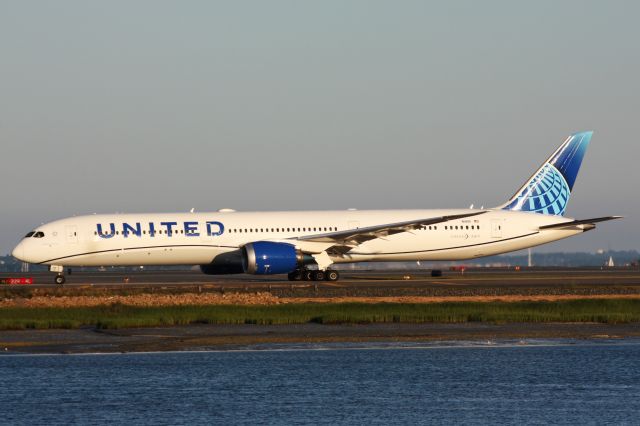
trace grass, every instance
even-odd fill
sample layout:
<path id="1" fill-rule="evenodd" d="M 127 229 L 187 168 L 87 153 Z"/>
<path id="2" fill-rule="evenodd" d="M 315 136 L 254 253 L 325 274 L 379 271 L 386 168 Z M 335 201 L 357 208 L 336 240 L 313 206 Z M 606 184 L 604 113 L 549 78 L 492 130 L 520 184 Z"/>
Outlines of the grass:
<path id="1" fill-rule="evenodd" d="M 15 329 L 50 329 L 92 327 L 103 329 L 201 324 L 295 324 L 310 323 L 331 324 L 398 323 L 450 323 L 483 322 L 499 323 L 512 322 L 583 322 L 616 323 L 640 322 L 640 300 L 626 299 L 591 299 L 555 302 L 457 302 L 418 304 L 404 304 L 386 303 L 376 304 L 354 303 L 330 304 L 298 304 L 255 306 L 220 305 L 213 306 L 136 307 L 119 304 L 109 306 L 66 308 L 5 308 L 0 310 L 0 330 Z"/>

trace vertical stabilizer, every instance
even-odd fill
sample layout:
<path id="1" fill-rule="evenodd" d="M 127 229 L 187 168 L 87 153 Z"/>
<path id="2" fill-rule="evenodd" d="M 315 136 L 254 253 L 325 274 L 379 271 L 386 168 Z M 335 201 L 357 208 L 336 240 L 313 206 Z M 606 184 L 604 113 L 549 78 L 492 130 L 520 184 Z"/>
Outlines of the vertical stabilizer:
<path id="1" fill-rule="evenodd" d="M 592 136 L 592 131 L 573 133 L 515 194 L 509 201 L 498 208 L 506 210 L 523 211 L 555 215 L 564 215 L 581 163 Z"/>

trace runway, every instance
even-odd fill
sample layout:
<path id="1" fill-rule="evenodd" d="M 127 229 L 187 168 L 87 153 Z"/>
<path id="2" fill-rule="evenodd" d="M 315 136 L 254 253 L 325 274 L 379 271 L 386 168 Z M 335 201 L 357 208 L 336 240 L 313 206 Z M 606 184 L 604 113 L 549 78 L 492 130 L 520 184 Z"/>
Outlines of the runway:
<path id="1" fill-rule="evenodd" d="M 60 292 L 71 291 L 76 294 L 86 289 L 156 291 L 185 292 L 196 291 L 270 292 L 280 297 L 295 296 L 389 296 L 416 295 L 438 296 L 473 295 L 546 294 L 583 294 L 587 295 L 608 294 L 640 294 L 640 270 L 624 268 L 614 269 L 587 269 L 565 268 L 561 269 L 528 269 L 519 271 L 503 269 L 477 269 L 465 271 L 443 271 L 443 277 L 432 278 L 429 271 L 342 271 L 340 282 L 290 282 L 283 275 L 269 276 L 238 275 L 211 276 L 195 271 L 150 271 L 129 273 L 119 272 L 90 272 L 72 271 L 63 287 L 53 283 L 54 273 L 0 273 L 0 281 L 7 278 L 28 277 L 33 279 L 33 285 L 16 285 L 0 284 L 0 289 L 14 289 L 23 288 L 49 290 Z"/>

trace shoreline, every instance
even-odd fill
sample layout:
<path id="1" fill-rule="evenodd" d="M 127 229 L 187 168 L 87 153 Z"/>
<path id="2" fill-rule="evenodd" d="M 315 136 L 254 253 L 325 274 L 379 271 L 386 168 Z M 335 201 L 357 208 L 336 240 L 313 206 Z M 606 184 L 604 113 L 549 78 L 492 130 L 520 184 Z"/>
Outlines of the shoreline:
<path id="1" fill-rule="evenodd" d="M 225 350 L 258 349 L 275 345 L 386 343 L 407 343 L 461 341 L 481 341 L 490 342 L 503 340 L 552 339 L 599 340 L 640 338 L 640 322 L 621 324 L 581 323 L 460 323 L 450 324 L 434 323 L 418 324 L 392 323 L 327 325 L 322 324 L 268 325 L 212 325 L 202 324 L 178 326 L 101 330 L 89 327 L 69 330 L 52 329 L 44 330 L 9 330 L 0 332 L 0 356 L 12 354 L 57 354 L 114 353 Z"/>
<path id="2" fill-rule="evenodd" d="M 318 283 L 294 284 L 276 279 L 246 281 L 246 277 L 204 280 L 200 274 L 182 272 L 173 274 L 155 273 L 131 275 L 135 285 L 113 285 L 121 276 L 117 274 L 73 274 L 79 284 L 62 287 L 42 286 L 14 288 L 0 285 L 0 354 L 91 353 L 114 353 L 248 349 L 307 345 L 410 344 L 450 342 L 520 341 L 530 339 L 576 339 L 581 340 L 640 339 L 640 274 L 633 271 L 568 271 L 561 273 L 540 271 L 518 272 L 477 272 L 464 275 L 449 273 L 438 279 L 413 273 L 408 281 L 396 273 L 345 274 L 344 280 L 336 284 Z M 106 284 L 84 285 L 100 279 Z"/>

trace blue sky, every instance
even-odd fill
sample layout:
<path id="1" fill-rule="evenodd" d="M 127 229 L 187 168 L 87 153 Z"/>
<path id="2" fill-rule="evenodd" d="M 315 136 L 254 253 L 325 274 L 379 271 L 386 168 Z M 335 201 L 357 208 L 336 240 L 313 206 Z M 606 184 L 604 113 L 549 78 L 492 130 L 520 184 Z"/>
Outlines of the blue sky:
<path id="1" fill-rule="evenodd" d="M 538 250 L 638 249 L 640 204 L 635 191 L 640 176 L 635 126 L 640 108 L 639 3 L 628 1 L 451 2 L 297 1 L 248 2 L 74 1 L 47 2 L 0 1 L 0 112 L 1 180 L 0 253 L 8 253 L 21 236 L 38 224 L 74 214 L 122 212 L 212 210 L 228 206 L 240 210 L 379 208 L 421 208 L 495 206 L 506 200 L 572 131 L 595 130 L 566 214 L 582 218 L 616 214 L 628 216 L 624 221 L 601 225 L 598 230 Z"/>

